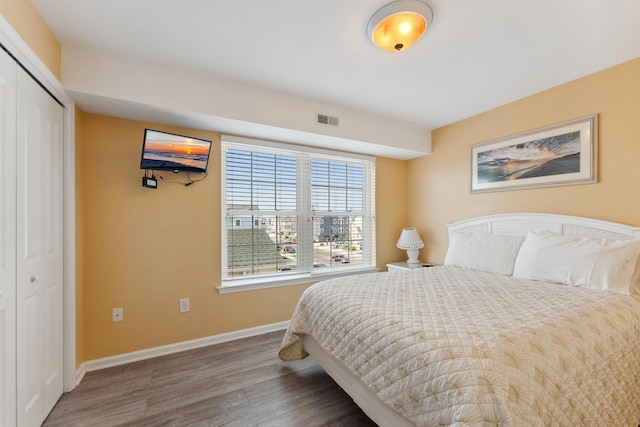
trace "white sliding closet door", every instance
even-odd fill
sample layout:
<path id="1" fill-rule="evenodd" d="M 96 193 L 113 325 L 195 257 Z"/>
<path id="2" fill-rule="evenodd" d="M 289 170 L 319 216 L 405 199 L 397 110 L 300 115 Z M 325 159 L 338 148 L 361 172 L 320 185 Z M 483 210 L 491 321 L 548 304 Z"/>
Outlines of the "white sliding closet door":
<path id="1" fill-rule="evenodd" d="M 62 158 L 63 150 L 63 108 L 30 77 L 22 69 L 18 69 L 17 86 L 17 304 L 17 424 L 21 427 L 39 426 L 62 394 L 63 386 L 63 239 L 63 184 Z"/>
<path id="2" fill-rule="evenodd" d="M 16 235 L 16 188 L 15 184 L 16 162 L 16 126 L 16 64 L 5 52 L 0 52 L 0 427 L 14 427 L 16 423 L 16 310 L 16 259 L 15 255 Z"/>

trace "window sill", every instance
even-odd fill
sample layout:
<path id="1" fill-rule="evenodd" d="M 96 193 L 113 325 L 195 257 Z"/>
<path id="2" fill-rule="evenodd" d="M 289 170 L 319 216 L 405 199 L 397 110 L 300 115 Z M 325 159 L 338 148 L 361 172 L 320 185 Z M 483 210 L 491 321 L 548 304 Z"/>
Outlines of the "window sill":
<path id="1" fill-rule="evenodd" d="M 363 267 L 359 268 L 339 269 L 339 271 L 323 272 L 287 275 L 283 277 L 267 277 L 229 281 L 217 288 L 219 294 L 224 294 L 255 290 L 308 283 L 313 283 L 328 279 L 352 275 L 379 272 L 379 269 L 375 267 Z"/>

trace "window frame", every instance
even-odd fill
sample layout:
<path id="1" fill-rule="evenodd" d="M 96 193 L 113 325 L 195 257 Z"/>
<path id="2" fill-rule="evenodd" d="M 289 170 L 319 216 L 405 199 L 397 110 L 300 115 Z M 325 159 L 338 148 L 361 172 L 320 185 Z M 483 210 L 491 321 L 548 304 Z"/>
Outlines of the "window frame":
<path id="1" fill-rule="evenodd" d="M 375 157 L 304 146 L 232 136 L 222 135 L 221 143 L 221 285 L 217 288 L 220 294 L 226 293 L 314 282 L 334 277 L 378 271 L 376 264 L 375 174 Z M 227 205 L 227 179 L 226 158 L 228 149 L 236 149 L 257 152 L 295 156 L 297 160 L 296 184 L 297 198 L 296 214 L 298 219 L 296 260 L 298 269 L 291 272 L 278 272 L 266 275 L 257 275 L 246 278 L 232 278 L 227 275 L 228 256 L 227 247 L 227 221 L 230 215 L 246 214 L 246 211 L 235 211 Z M 363 168 L 363 180 L 362 211 L 317 211 L 312 210 L 311 171 L 312 158 L 337 162 L 361 164 Z M 362 262 L 358 264 L 313 269 L 314 252 L 313 217 L 324 216 L 362 216 Z M 253 212 L 267 216 L 275 214 L 270 211 L 261 212 L 257 210 Z M 289 211 L 283 215 L 290 215 Z"/>

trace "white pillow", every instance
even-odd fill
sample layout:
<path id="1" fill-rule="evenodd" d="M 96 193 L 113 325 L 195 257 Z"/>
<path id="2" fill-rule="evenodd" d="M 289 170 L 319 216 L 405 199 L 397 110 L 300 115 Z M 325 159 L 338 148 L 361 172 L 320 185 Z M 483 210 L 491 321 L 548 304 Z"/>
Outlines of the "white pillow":
<path id="1" fill-rule="evenodd" d="M 510 275 L 513 273 L 514 265 L 520 246 L 524 240 L 524 236 L 501 235 L 484 233 L 470 232 L 453 232 L 450 236 L 449 247 L 445 259 L 444 265 L 461 267 L 506 275 Z"/>
<path id="2" fill-rule="evenodd" d="M 575 236 L 568 236 L 556 235 L 545 232 L 529 232 L 521 247 L 514 266 L 514 277 L 574 285 L 575 286 L 587 283 L 598 252 L 601 248 L 602 244 L 592 239 L 587 239 Z"/>
<path id="3" fill-rule="evenodd" d="M 604 239 L 597 239 L 529 232 L 521 247 L 514 266 L 514 277 L 553 282 L 596 289 L 608 290 L 629 295 L 640 251 L 640 240 L 622 241 L 615 241 Z"/>
<path id="4" fill-rule="evenodd" d="M 640 240 L 632 240 L 630 241 L 607 241 L 595 263 L 591 281 L 591 287 L 601 285 L 600 289 L 604 289 L 628 295 L 632 293 L 636 293 L 636 283 L 638 280 L 637 270 L 638 260 L 640 257 Z"/>

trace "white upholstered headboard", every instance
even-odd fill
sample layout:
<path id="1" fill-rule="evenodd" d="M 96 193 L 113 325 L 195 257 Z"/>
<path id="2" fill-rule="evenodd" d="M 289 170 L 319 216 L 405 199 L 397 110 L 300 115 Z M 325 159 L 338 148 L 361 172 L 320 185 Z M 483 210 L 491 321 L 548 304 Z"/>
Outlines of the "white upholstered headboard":
<path id="1" fill-rule="evenodd" d="M 596 238 L 605 238 L 617 240 L 623 240 L 640 239 L 640 227 L 632 227 L 627 225 L 589 218 L 563 215 L 539 213 L 513 213 L 511 214 L 499 214 L 468 219 L 448 225 L 449 234 L 455 231 L 493 233 L 491 234 L 523 235 L 530 231 L 549 231 L 557 234 Z"/>

